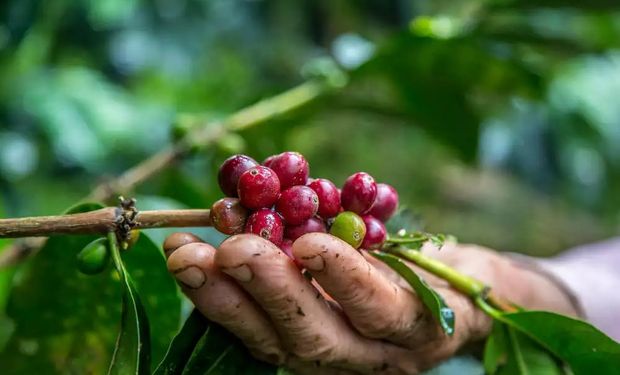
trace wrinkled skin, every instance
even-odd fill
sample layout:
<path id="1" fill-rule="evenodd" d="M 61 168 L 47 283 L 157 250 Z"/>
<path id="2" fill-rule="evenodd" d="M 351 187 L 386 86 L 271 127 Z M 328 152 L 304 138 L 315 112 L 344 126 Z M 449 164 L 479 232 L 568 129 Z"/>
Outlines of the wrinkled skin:
<path id="1" fill-rule="evenodd" d="M 290 258 L 269 242 L 257 236 L 246 234 L 234 236 L 224 241 L 217 250 L 209 244 L 197 242 L 183 244 L 169 253 L 168 267 L 186 294 L 206 317 L 219 323 L 240 338 L 254 356 L 262 360 L 289 367 L 299 374 L 416 374 L 455 354 L 464 345 L 482 340 L 491 330 L 491 320 L 474 306 L 470 300 L 453 289 L 444 281 L 414 267 L 443 297 L 456 314 L 455 334 L 447 337 L 415 294 L 403 280 L 377 260 L 364 252 L 360 253 L 338 238 L 322 233 L 311 233 L 300 237 L 293 245 L 293 254 L 313 275 L 314 281 L 310 282 L 301 274 Z M 575 315 L 569 299 L 552 281 L 492 251 L 476 246 L 450 244 L 440 251 L 430 247 L 422 250 L 428 255 L 438 258 L 464 273 L 474 276 L 492 286 L 497 294 L 528 308 L 549 310 Z"/>

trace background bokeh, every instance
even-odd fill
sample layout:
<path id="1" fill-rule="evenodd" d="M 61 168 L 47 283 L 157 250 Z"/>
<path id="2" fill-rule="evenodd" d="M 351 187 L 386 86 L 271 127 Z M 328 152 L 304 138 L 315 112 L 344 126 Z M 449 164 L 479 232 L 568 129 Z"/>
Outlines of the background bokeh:
<path id="1" fill-rule="evenodd" d="M 353 171 L 364 170 L 398 188 L 402 202 L 416 214 L 421 227 L 501 250 L 548 256 L 576 245 L 618 234 L 620 214 L 620 4 L 610 0 L 467 0 L 453 1 L 401 0 L 331 1 L 151 0 L 6 0 L 0 3 L 0 204 L 3 217 L 60 213 L 88 193 L 98 183 L 109 179 L 171 143 L 171 130 L 181 113 L 192 113 L 214 120 L 303 82 L 310 73 L 335 62 L 350 73 L 349 85 L 301 110 L 245 131 L 214 148 L 191 156 L 135 189 L 139 208 L 206 207 L 220 195 L 215 179 L 218 164 L 232 152 L 245 152 L 259 159 L 288 149 L 303 152 L 311 163 L 311 175 L 330 178 L 340 185 Z M 30 262 L 4 272 L 0 284 L 0 307 L 10 303 L 11 290 Z M 16 327 L 8 318 L 4 323 L 8 338 Z M 218 239 L 212 232 L 202 231 L 207 238 Z M 28 354 L 28 341 L 19 349 Z M 163 232 L 152 235 L 161 242 Z"/>

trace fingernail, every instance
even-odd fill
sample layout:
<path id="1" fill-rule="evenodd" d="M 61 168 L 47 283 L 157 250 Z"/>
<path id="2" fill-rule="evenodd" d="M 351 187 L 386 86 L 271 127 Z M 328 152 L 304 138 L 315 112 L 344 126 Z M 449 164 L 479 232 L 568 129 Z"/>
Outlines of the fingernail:
<path id="1" fill-rule="evenodd" d="M 321 255 L 320 254 L 316 254 L 316 255 L 305 257 L 301 257 L 301 262 L 303 266 L 312 271 L 322 271 L 325 267 L 325 262 Z"/>
<path id="2" fill-rule="evenodd" d="M 197 289 L 201 287 L 206 281 L 206 277 L 203 271 L 199 268 L 195 266 L 189 266 L 189 267 L 181 269 L 174 271 L 175 278 L 185 286 L 192 289 Z"/>
<path id="3" fill-rule="evenodd" d="M 243 265 L 233 268 L 228 268 L 222 269 L 223 272 L 229 275 L 239 281 L 244 282 L 248 282 L 252 280 L 253 276 L 252 272 L 248 265 L 242 264 Z"/>

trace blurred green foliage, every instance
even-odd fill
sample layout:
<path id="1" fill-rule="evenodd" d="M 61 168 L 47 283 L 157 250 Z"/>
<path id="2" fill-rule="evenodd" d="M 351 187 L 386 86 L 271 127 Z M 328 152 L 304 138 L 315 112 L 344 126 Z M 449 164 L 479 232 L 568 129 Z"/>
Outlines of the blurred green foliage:
<path id="1" fill-rule="evenodd" d="M 569 0 L 352 1 L 122 0 L 6 0 L 0 4 L 0 200 L 6 217 L 58 213 L 84 196 L 95 184 L 114 176 L 171 143 L 171 125 L 180 113 L 196 113 L 213 120 L 300 83 L 329 57 L 350 72 L 349 86 L 301 110 L 242 133 L 218 147 L 192 156 L 137 188 L 138 208 L 205 207 L 220 196 L 215 179 L 216 166 L 234 149 L 246 152 L 258 159 L 288 149 L 302 151 L 310 161 L 312 175 L 330 178 L 339 184 L 353 171 L 364 170 L 397 187 L 403 204 L 414 210 L 427 230 L 454 234 L 462 241 L 475 242 L 499 249 L 547 256 L 578 244 L 616 234 L 620 219 L 620 111 L 616 100 L 620 87 L 620 4 L 610 0 L 575 1 Z M 56 284 L 76 273 L 62 252 L 45 251 L 26 264 L 0 273 L 0 307 L 23 290 L 47 294 L 50 299 L 74 298 L 75 290 Z M 32 337 L 21 333 L 27 318 L 15 322 L 0 313 L 0 342 L 22 342 L 10 347 L 23 355 L 34 354 Z M 53 262 L 53 280 L 30 278 L 32 272 L 48 262 Z M 92 358 L 94 368 L 102 369 L 111 353 L 107 348 Z M 165 273 L 162 261 L 141 264 L 140 271 Z M 202 228 L 200 234 L 217 243 L 223 237 Z M 161 241 L 167 230 L 152 232 L 155 242 Z M 10 291 L 12 281 L 24 283 Z M 115 331 L 116 322 L 105 327 Z"/>

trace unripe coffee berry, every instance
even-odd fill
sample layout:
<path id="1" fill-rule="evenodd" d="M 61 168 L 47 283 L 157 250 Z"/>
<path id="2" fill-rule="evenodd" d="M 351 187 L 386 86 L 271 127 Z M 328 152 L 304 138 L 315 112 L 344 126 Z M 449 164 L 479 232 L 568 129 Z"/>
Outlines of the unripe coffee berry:
<path id="1" fill-rule="evenodd" d="M 350 211 L 345 211 L 336 216 L 330 228 L 330 233 L 346 242 L 356 249 L 359 248 L 366 234 L 366 228 L 364 222 L 360 216 Z"/>
<path id="2" fill-rule="evenodd" d="M 222 191 L 226 196 L 233 197 L 237 197 L 238 195 L 237 189 L 240 176 L 249 169 L 258 165 L 258 164 L 255 160 L 248 156 L 238 154 L 240 155 L 234 155 L 224 161 L 219 170 L 218 175 L 218 182 Z"/>
<path id="3" fill-rule="evenodd" d="M 239 199 L 227 197 L 217 201 L 211 206 L 210 215 L 211 222 L 214 228 L 223 233 L 229 235 L 238 234 L 243 232 L 248 215 L 247 209 L 242 206 Z"/>
<path id="4" fill-rule="evenodd" d="M 110 261 L 110 250 L 108 246 L 108 242 L 106 238 L 100 238 L 93 241 L 86 245 L 77 255 L 77 267 L 80 272 L 89 275 L 94 275 L 102 272 L 106 268 Z"/>
<path id="5" fill-rule="evenodd" d="M 270 209 L 263 208 L 250 215 L 246 223 L 245 230 L 246 233 L 252 233 L 260 236 L 265 239 L 270 241 L 279 247 L 283 239 L 284 226 L 281 218 L 276 212 Z"/>
<path id="6" fill-rule="evenodd" d="M 313 217 L 300 224 L 291 226 L 287 225 L 285 228 L 285 237 L 293 241 L 307 233 L 313 233 L 315 232 L 326 233 L 327 231 L 326 225 L 324 221 L 317 217 Z"/>
<path id="7" fill-rule="evenodd" d="M 399 200 L 398 192 L 391 186 L 380 182 L 377 186 L 377 195 L 374 203 L 368 213 L 381 221 L 385 222 L 397 211 Z"/>
<path id="8" fill-rule="evenodd" d="M 282 192 L 276 204 L 276 209 L 282 216 L 287 225 L 298 225 L 312 217 L 317 213 L 319 205 L 319 200 L 317 195 L 310 187 L 297 185 L 287 189 Z"/>
<path id="9" fill-rule="evenodd" d="M 280 181 L 282 190 L 283 190 L 296 185 L 305 185 L 309 174 L 309 168 L 308 163 L 304 157 L 299 152 L 284 152 L 266 160 L 266 165 L 276 173 Z"/>
<path id="10" fill-rule="evenodd" d="M 342 188 L 341 197 L 341 203 L 343 208 L 348 211 L 352 211 L 359 214 L 364 214 L 370 209 L 374 202 L 377 194 L 377 187 L 374 179 L 368 174 L 364 172 L 358 172 L 349 177 L 345 182 Z"/>
<path id="11" fill-rule="evenodd" d="M 280 193 L 280 181 L 274 171 L 269 168 L 262 166 L 256 166 L 246 171 L 240 176 L 238 184 L 238 194 L 241 204 L 245 207 L 253 210 L 270 207 L 277 201 Z"/>
<path id="12" fill-rule="evenodd" d="M 371 215 L 364 215 L 362 218 L 364 222 L 366 229 L 366 233 L 363 240 L 361 247 L 365 249 L 379 249 L 383 245 L 385 241 L 387 236 L 387 232 L 383 222 L 376 218 Z"/>
<path id="13" fill-rule="evenodd" d="M 315 179 L 307 185 L 315 191 L 319 199 L 319 203 L 318 214 L 325 219 L 336 216 L 340 211 L 341 205 L 340 198 L 340 194 L 337 187 L 330 180 L 320 178 L 319 179 Z"/>

